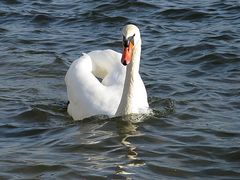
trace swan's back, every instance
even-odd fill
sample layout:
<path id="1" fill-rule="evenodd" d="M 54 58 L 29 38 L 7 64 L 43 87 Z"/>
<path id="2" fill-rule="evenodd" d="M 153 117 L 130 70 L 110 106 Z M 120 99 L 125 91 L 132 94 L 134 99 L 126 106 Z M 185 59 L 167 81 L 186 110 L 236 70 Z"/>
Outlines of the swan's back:
<path id="1" fill-rule="evenodd" d="M 121 54 L 118 53 L 112 50 L 104 50 L 102 51 L 93 51 L 87 54 L 83 54 L 80 58 L 74 61 L 71 65 L 65 77 L 65 81 L 67 86 L 68 100 L 69 98 L 68 112 L 75 120 L 80 119 L 91 116 L 102 114 L 112 116 L 116 113 L 120 100 L 122 94 L 126 68 L 122 66 L 120 62 Z M 102 79 L 101 83 L 96 77 Z"/>

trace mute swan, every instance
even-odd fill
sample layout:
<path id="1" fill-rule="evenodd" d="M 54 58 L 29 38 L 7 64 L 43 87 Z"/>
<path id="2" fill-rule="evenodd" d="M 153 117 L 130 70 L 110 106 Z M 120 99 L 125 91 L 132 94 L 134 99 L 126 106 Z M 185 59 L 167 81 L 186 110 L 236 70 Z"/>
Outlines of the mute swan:
<path id="1" fill-rule="evenodd" d="M 69 103 L 68 106 L 68 114 L 75 120 L 80 120 L 90 116 L 99 115 L 118 116 L 136 113 L 144 113 L 148 112 L 149 107 L 147 99 L 147 93 L 143 82 L 140 76 L 139 71 L 141 48 L 141 43 L 140 30 L 134 25 L 130 24 L 125 26 L 122 31 L 123 42 L 123 50 L 122 54 L 116 52 L 112 50 L 101 50 L 93 51 L 87 54 L 83 54 L 80 58 L 74 61 L 67 72 L 65 78 Z M 102 78 L 102 81 L 98 80 Z"/>

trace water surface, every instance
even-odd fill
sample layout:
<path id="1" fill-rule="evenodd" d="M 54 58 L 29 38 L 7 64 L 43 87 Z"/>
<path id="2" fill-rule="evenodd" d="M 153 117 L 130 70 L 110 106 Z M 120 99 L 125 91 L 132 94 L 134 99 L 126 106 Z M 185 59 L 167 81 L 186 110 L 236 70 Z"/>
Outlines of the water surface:
<path id="1" fill-rule="evenodd" d="M 240 2 L 236 0 L 171 1 L 162 0 L 140 1 L 128 1 L 122 0 L 105 2 L 70 0 L 71 1 L 47 0 L 32 1 L 24 0 L 1 0 L 0 5 L 0 147 L 0 179 L 124 179 L 128 178 L 137 179 L 203 179 L 239 179 L 240 175 L 240 70 Z M 67 98 L 64 77 L 69 65 L 83 53 L 98 49 L 112 49 L 121 52 L 121 30 L 124 25 L 130 22 L 137 24 L 141 31 L 143 41 L 141 67 L 140 71 L 148 92 L 150 106 L 155 112 L 151 115 L 123 117 L 117 118 L 97 117 L 89 118 L 79 122 L 74 122 L 68 115 L 66 111 Z"/>

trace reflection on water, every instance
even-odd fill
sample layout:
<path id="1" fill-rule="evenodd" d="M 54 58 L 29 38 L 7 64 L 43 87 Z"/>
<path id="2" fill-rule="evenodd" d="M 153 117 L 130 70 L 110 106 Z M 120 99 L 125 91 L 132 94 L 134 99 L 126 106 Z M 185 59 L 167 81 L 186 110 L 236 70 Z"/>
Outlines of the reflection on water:
<path id="1" fill-rule="evenodd" d="M 120 139 L 121 137 L 121 142 L 126 148 L 126 157 L 128 158 L 129 162 L 126 164 L 124 164 L 118 165 L 119 170 L 118 168 L 117 174 L 133 174 L 131 173 L 130 173 L 126 170 L 130 167 L 137 167 L 145 165 L 145 164 L 139 157 L 138 159 L 137 147 L 132 143 L 131 142 L 131 137 L 143 136 L 145 134 L 142 134 L 139 130 L 138 132 L 138 127 L 137 123 L 141 123 L 146 115 L 129 115 L 127 116 L 121 117 L 121 120 L 117 122 L 117 127 L 119 135 Z"/>

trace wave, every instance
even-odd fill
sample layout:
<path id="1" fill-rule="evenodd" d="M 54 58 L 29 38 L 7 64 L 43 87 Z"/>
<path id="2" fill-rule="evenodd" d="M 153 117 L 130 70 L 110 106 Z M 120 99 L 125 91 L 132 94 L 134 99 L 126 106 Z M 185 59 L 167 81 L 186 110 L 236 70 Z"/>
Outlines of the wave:
<path id="1" fill-rule="evenodd" d="M 196 11 L 197 10 L 182 8 L 184 9 L 169 9 L 163 10 L 155 15 L 160 15 L 165 18 L 170 19 L 177 20 L 175 19 L 184 20 L 199 20 L 210 17 L 211 16 L 210 14 L 206 12 Z"/>

